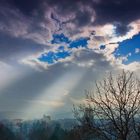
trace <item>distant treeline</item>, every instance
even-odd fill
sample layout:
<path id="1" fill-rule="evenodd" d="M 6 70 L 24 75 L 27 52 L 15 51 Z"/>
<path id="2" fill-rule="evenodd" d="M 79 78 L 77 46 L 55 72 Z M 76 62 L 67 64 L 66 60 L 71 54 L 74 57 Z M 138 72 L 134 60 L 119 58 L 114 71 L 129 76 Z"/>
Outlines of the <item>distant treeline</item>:
<path id="1" fill-rule="evenodd" d="M 0 123 L 0 140 L 80 140 L 82 136 L 85 140 L 87 136 L 88 140 L 89 139 L 89 135 L 90 133 L 88 129 L 86 131 L 86 127 L 78 125 L 74 119 L 69 120 L 70 122 L 64 119 L 65 126 L 62 126 L 63 124 L 62 120 L 61 123 L 58 121 L 48 121 L 41 119 L 40 120 L 36 120 L 19 122 L 14 120 L 14 122 L 6 120 L 5 121 Z M 72 126 L 67 128 L 67 126 L 70 126 L 70 125 Z"/>

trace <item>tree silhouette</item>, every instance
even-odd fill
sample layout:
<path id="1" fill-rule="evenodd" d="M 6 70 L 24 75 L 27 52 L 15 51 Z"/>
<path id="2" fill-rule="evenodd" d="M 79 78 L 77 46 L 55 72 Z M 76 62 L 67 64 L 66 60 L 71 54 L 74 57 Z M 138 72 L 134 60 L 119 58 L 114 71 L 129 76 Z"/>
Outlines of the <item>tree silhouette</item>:
<path id="1" fill-rule="evenodd" d="M 89 122 L 91 126 L 94 126 L 89 129 L 96 128 L 95 130 L 101 134 L 103 139 L 112 140 L 110 139 L 117 140 L 118 140 L 138 139 L 139 132 L 140 134 L 137 123 L 139 118 L 140 104 L 140 81 L 134 77 L 136 76 L 131 72 L 126 72 L 124 71 L 120 74 L 119 74 L 115 77 L 111 74 L 102 81 L 97 83 L 96 84 L 96 90 L 94 91 L 86 91 L 87 98 L 86 99 L 86 104 L 81 107 L 80 105 L 76 110 L 78 110 L 78 114 L 76 111 L 75 115 L 78 116 L 82 113 L 86 113 L 87 117 L 89 112 L 85 112 L 84 112 L 86 108 L 88 108 L 93 116 Z M 85 123 L 88 119 L 81 118 Z M 94 125 L 92 123 L 93 123 L 94 121 Z"/>
<path id="2" fill-rule="evenodd" d="M 11 130 L 7 127 L 1 123 L 0 126 L 0 140 L 17 140 L 15 134 L 11 131 L 13 130 Z"/>
<path id="3" fill-rule="evenodd" d="M 38 121 L 34 123 L 31 130 L 30 131 L 29 136 L 29 140 L 48 140 L 49 138 L 50 129 L 48 128 L 45 122 L 41 121 Z"/>
<path id="4" fill-rule="evenodd" d="M 62 129 L 59 123 L 57 123 L 51 136 L 49 140 L 61 140 L 66 138 L 66 131 Z"/>

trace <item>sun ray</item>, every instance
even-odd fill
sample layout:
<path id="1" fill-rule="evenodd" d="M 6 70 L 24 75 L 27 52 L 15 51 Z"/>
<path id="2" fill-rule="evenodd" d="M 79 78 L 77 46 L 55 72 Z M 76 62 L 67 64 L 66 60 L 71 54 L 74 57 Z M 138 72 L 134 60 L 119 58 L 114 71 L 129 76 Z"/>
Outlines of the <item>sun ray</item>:
<path id="1" fill-rule="evenodd" d="M 64 100 L 63 100 L 69 93 L 80 81 L 84 75 L 85 73 L 85 71 L 78 71 L 70 70 L 70 71 L 66 73 L 55 82 L 50 87 L 43 90 L 42 93 L 39 93 L 39 96 L 34 98 L 35 99 L 31 101 L 31 100 L 27 102 L 31 102 L 30 103 L 29 107 L 24 110 L 24 116 L 26 113 L 26 118 L 34 118 L 34 116 L 42 117 L 43 114 L 48 113 L 46 114 L 51 114 L 59 107 L 64 105 Z"/>

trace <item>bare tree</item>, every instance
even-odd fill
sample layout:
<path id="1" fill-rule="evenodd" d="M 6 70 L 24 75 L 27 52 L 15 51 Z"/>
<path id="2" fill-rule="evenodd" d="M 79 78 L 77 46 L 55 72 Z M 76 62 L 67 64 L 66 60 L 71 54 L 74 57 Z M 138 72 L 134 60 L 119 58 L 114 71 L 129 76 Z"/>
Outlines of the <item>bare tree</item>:
<path id="1" fill-rule="evenodd" d="M 75 126 L 74 131 L 76 131 L 79 137 L 78 140 L 89 140 L 93 138 L 93 137 L 96 138 L 100 135 L 100 131 L 98 131 L 98 129 L 96 127 L 94 120 L 95 120 L 94 117 L 93 108 L 89 105 L 91 104 L 85 104 L 83 105 L 79 105 L 78 108 L 75 106 L 73 108 L 74 115 L 76 119 L 78 122 L 79 123 Z"/>
<path id="2" fill-rule="evenodd" d="M 111 74 L 106 78 L 103 81 L 96 83 L 96 90 L 94 91 L 88 91 L 86 92 L 87 98 L 87 104 L 84 105 L 83 108 L 87 108 L 89 106 L 91 111 L 92 108 L 92 112 L 95 116 L 91 118 L 96 122 L 96 129 L 101 133 L 104 138 L 105 139 L 109 140 L 113 139 L 120 140 L 125 140 L 134 139 L 134 137 L 139 133 L 136 133 L 138 129 L 135 128 L 138 119 L 140 108 L 140 81 L 136 79 L 134 74 L 131 72 L 127 72 L 123 71 L 123 72 L 116 77 L 115 77 Z M 75 110 L 77 116 L 83 111 L 81 110 L 77 113 Z M 94 121 L 90 121 L 88 122 L 92 122 Z"/>

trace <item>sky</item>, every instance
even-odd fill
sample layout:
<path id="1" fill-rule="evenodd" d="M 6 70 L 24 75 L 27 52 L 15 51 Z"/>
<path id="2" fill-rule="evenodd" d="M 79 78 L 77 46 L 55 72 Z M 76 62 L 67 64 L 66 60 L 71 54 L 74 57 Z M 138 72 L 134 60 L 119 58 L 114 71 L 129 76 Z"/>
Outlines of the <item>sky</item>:
<path id="1" fill-rule="evenodd" d="M 94 81 L 99 81 L 111 72 L 116 74 L 124 69 L 125 70 L 133 71 L 137 77 L 140 77 L 140 8 L 140 0 L 58 0 L 0 0 L 0 79 L 0 118 L 6 118 L 15 119 L 19 118 L 26 119 L 42 118 L 43 114 L 50 115 L 55 119 L 64 118 L 73 118 L 72 109 L 73 104 L 77 104 L 84 103 L 85 95 L 85 90 L 89 90 L 94 89 Z"/>

